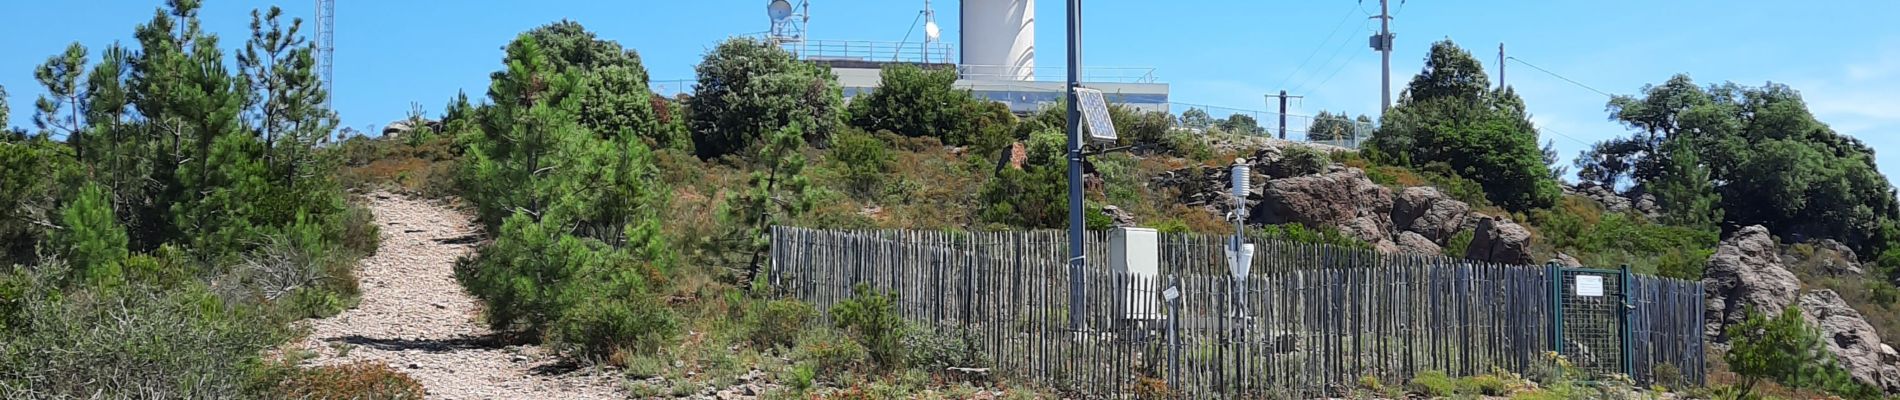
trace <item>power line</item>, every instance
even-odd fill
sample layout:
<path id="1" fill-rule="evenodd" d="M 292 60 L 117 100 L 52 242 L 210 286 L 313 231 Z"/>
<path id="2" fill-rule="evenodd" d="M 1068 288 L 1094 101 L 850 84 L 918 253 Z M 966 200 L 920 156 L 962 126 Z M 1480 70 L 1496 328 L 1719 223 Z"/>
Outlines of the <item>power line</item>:
<path id="1" fill-rule="evenodd" d="M 1344 40 L 1336 47 L 1334 52 L 1330 54 L 1327 60 L 1320 64 L 1319 69 L 1324 70 L 1327 66 L 1332 65 L 1333 60 L 1337 59 L 1337 56 L 1347 48 L 1352 46 L 1352 40 Z M 1295 88 L 1294 92 L 1299 92 L 1308 85 L 1308 82 L 1303 82 Z M 1362 22 L 1361 28 L 1364 28 L 1369 23 L 1369 19 L 1367 22 Z M 1343 69 L 1346 65 L 1342 64 L 1339 69 Z M 1334 69 L 1335 75 L 1338 71 L 1338 69 Z"/>
<path id="2" fill-rule="evenodd" d="M 1578 86 L 1605 96 L 1613 98 L 1616 97 L 1611 94 L 1553 72 L 1520 59 L 1516 57 L 1507 57 L 1507 60 L 1517 61 L 1519 63 L 1563 80 Z"/>
<path id="3" fill-rule="evenodd" d="M 1335 76 L 1348 67 L 1351 63 L 1357 59 L 1359 55 L 1364 54 L 1363 52 L 1355 52 L 1352 56 L 1347 59 L 1345 63 L 1344 63 L 1325 78 L 1315 85 L 1315 87 L 1320 87 L 1331 80 Z"/>
<path id="4" fill-rule="evenodd" d="M 1326 38 L 1310 52 L 1308 56 L 1293 70 L 1288 73 L 1277 86 L 1281 88 L 1285 88 L 1286 83 L 1303 68 L 1321 50 L 1329 43 L 1331 43 L 1331 39 L 1336 36 L 1340 29 L 1348 21 L 1352 18 L 1351 14 L 1353 10 L 1348 10 L 1340 19 L 1331 30 Z"/>

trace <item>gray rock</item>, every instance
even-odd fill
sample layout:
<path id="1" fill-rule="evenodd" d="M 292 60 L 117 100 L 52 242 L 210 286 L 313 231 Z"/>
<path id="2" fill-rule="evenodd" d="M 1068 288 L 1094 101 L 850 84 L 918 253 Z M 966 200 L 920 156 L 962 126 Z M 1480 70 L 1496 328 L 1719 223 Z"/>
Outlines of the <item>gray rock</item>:
<path id="1" fill-rule="evenodd" d="M 1803 294 L 1798 301 L 1808 322 L 1819 329 L 1823 335 L 1828 349 L 1835 357 L 1836 361 L 1857 380 L 1881 388 L 1890 393 L 1900 392 L 1900 366 L 1896 366 L 1892 349 L 1881 343 L 1877 333 L 1861 314 L 1849 306 L 1838 294 L 1831 290 L 1819 290 Z"/>
<path id="2" fill-rule="evenodd" d="M 1533 263 L 1530 251 L 1531 235 L 1527 229 L 1511 221 L 1487 216 L 1479 217 L 1475 228 L 1472 242 L 1467 246 L 1465 257 L 1474 260 L 1508 264 L 1527 265 Z"/>
<path id="3" fill-rule="evenodd" d="M 1445 195 L 1434 187 L 1413 187 L 1405 189 L 1398 194 L 1393 202 L 1392 219 L 1396 230 L 1415 232 L 1435 244 L 1444 245 L 1455 235 L 1466 227 L 1471 210 L 1469 205 Z"/>
<path id="4" fill-rule="evenodd" d="M 1553 258 L 1547 261 L 1548 263 L 1566 267 L 1584 267 L 1583 263 L 1579 260 L 1565 253 L 1560 252 Z"/>
<path id="5" fill-rule="evenodd" d="M 1113 226 L 1120 227 L 1129 227 L 1136 226 L 1136 219 L 1133 214 L 1114 205 L 1108 205 L 1103 207 L 1102 212 L 1111 218 L 1113 222 Z"/>
<path id="6" fill-rule="evenodd" d="M 1398 251 L 1409 253 L 1429 255 L 1439 255 L 1443 253 L 1442 248 L 1417 232 L 1407 231 L 1400 232 L 1395 242 Z"/>
<path id="7" fill-rule="evenodd" d="M 1790 305 L 1795 303 L 1800 284 L 1795 275 L 1787 270 L 1782 264 L 1773 238 L 1765 227 L 1757 225 L 1744 228 L 1724 240 L 1708 261 L 1703 280 L 1706 292 L 1706 331 L 1714 342 L 1727 342 L 1725 328 L 1745 320 L 1744 308 L 1770 315 L 1777 314 Z"/>
<path id="8" fill-rule="evenodd" d="M 1344 234 L 1373 244 L 1384 250 L 1397 250 L 1391 245 L 1392 229 L 1391 214 L 1393 203 L 1391 190 L 1373 182 L 1360 169 L 1348 169 L 1344 171 L 1271 180 L 1265 184 L 1263 199 L 1251 211 L 1249 222 L 1255 224 L 1299 223 L 1311 227 L 1335 227 Z"/>

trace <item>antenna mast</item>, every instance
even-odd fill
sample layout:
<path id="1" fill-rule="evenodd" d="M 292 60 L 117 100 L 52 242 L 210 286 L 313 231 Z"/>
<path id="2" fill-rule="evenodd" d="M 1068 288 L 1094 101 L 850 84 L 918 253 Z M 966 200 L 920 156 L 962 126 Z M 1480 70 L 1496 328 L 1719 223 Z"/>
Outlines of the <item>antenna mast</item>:
<path id="1" fill-rule="evenodd" d="M 335 26 L 335 0 L 318 0 L 316 9 L 318 30 L 316 41 L 316 56 L 318 64 L 318 72 L 322 81 L 322 88 L 325 94 L 322 108 L 333 110 L 332 105 L 335 96 L 333 74 L 333 63 Z"/>

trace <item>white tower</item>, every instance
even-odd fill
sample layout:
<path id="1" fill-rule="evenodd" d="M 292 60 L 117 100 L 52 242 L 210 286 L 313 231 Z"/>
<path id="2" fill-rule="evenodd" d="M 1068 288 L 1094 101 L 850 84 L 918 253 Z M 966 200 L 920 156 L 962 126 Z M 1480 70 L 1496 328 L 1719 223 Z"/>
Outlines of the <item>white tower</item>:
<path id="1" fill-rule="evenodd" d="M 961 61 L 964 77 L 977 79 L 1029 81 L 1034 79 L 1035 45 L 1035 0 L 961 0 Z"/>

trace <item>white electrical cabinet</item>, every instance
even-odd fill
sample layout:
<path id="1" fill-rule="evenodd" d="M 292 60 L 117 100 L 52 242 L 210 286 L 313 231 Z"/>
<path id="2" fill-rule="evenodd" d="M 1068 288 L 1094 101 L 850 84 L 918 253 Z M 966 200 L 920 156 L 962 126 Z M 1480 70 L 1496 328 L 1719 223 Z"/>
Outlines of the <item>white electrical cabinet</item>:
<path id="1" fill-rule="evenodd" d="M 1127 274 L 1151 282 L 1159 275 L 1159 233 L 1153 229 L 1122 227 L 1112 231 L 1110 237 L 1110 266 L 1115 272 Z M 1123 292 L 1125 319 L 1150 320 L 1161 319 L 1163 310 L 1159 298 L 1158 288 L 1140 288 L 1130 287 Z"/>

